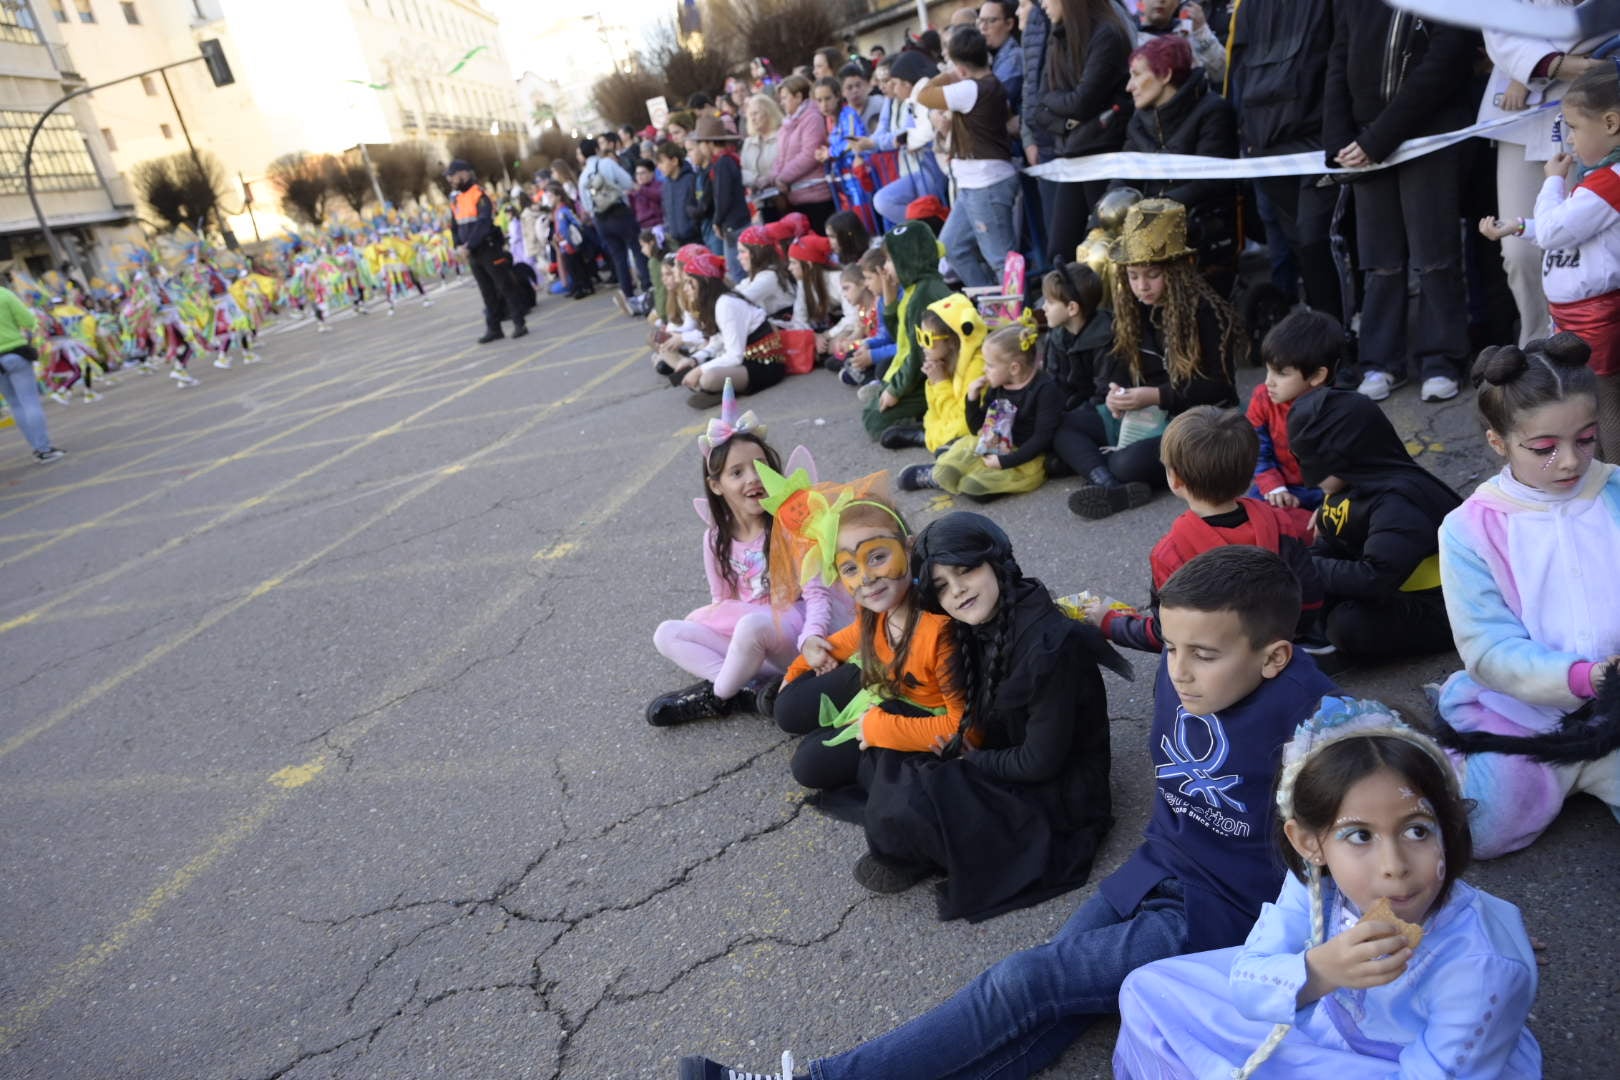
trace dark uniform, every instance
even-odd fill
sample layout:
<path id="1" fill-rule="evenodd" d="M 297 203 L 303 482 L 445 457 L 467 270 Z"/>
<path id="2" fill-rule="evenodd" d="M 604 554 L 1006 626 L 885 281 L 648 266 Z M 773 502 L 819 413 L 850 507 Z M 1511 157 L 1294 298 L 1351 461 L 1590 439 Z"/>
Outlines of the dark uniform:
<path id="1" fill-rule="evenodd" d="M 475 181 L 454 196 L 453 207 L 455 241 L 467 249 L 472 272 L 482 295 L 486 325 L 485 341 L 504 336 L 501 327 L 503 317 L 513 321 L 513 338 L 526 334 L 525 315 L 531 303 L 523 294 L 513 273 L 511 256 L 505 249 L 500 231 L 494 226 L 492 202 Z"/>

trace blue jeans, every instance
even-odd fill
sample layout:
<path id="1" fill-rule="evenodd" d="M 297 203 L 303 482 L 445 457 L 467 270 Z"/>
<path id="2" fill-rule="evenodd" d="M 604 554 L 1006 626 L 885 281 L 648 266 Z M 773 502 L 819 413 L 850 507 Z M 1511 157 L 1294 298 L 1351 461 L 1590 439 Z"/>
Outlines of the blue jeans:
<path id="1" fill-rule="evenodd" d="M 1116 1013 L 1119 988 L 1131 970 L 1185 951 L 1186 921 L 1180 883 L 1166 879 L 1128 919 L 1121 919 L 1099 893 L 1084 903 L 1050 942 L 1009 956 L 980 975 L 942 1004 L 891 1032 L 839 1056 L 810 1062 L 812 1080 L 866 1077 L 994 1078 L 1008 1080 L 1030 1076 L 1056 1060 L 1096 1017 Z"/>
<path id="2" fill-rule="evenodd" d="M 948 260 L 967 288 L 999 285 L 1007 253 L 1014 245 L 1014 200 L 1019 188 L 1019 177 L 1016 173 L 985 188 L 979 189 L 958 188 L 956 199 L 941 235 Z"/>
<path id="3" fill-rule="evenodd" d="M 878 214 L 893 226 L 903 225 L 906 221 L 906 209 L 911 202 L 927 195 L 934 195 L 943 201 L 946 196 L 947 185 L 938 170 L 923 167 L 910 174 L 902 176 L 879 189 L 873 196 L 873 205 Z"/>
<path id="4" fill-rule="evenodd" d="M 34 450 L 40 452 L 50 449 L 52 445 L 48 435 L 45 416 L 38 393 L 38 386 L 33 363 L 19 353 L 8 353 L 0 357 L 0 393 L 14 417 L 17 426 Z"/>

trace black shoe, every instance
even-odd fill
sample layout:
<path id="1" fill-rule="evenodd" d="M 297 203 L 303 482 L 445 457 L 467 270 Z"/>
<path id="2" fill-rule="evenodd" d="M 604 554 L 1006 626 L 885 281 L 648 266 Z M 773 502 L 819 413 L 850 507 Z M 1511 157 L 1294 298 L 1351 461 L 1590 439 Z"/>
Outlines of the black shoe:
<path id="1" fill-rule="evenodd" d="M 760 714 L 758 699 L 758 694 L 755 690 L 745 686 L 730 698 L 722 700 L 727 715 L 742 713 Z"/>
<path id="2" fill-rule="evenodd" d="M 921 426 L 907 425 L 897 425 L 886 428 L 879 436 L 879 445 L 886 449 L 895 450 L 909 448 L 926 448 L 925 434 Z"/>
<path id="3" fill-rule="evenodd" d="M 660 375 L 668 377 L 674 373 L 674 369 L 665 361 L 661 359 L 655 363 L 655 372 Z"/>
<path id="4" fill-rule="evenodd" d="M 665 373 L 672 387 L 677 387 L 681 386 L 687 373 L 691 370 L 691 366 L 677 369 L 669 368 Z"/>
<path id="5" fill-rule="evenodd" d="M 802 1080 L 792 1072 L 792 1056 L 784 1054 L 783 1072 L 755 1073 L 727 1066 L 702 1056 L 687 1056 L 680 1059 L 679 1066 L 679 1080 Z"/>
<path id="6" fill-rule="evenodd" d="M 509 336 L 514 339 L 520 338 L 526 336 L 529 332 L 524 322 L 519 321 L 514 323 L 513 331 Z"/>
<path id="7" fill-rule="evenodd" d="M 1067 503 L 1073 513 L 1089 520 L 1101 520 L 1121 511 L 1144 505 L 1151 500 L 1151 489 L 1144 483 L 1133 482 L 1124 484 L 1115 483 L 1109 486 L 1089 484 L 1072 492 Z"/>
<path id="8" fill-rule="evenodd" d="M 653 726 L 670 726 L 703 719 L 719 718 L 727 714 L 726 703 L 714 695 L 712 683 L 706 679 L 681 690 L 658 697 L 646 708 L 646 721 Z"/>
<path id="9" fill-rule="evenodd" d="M 478 339 L 478 344 L 484 344 L 503 339 L 506 335 L 498 328 L 486 330 L 483 336 Z"/>
<path id="10" fill-rule="evenodd" d="M 774 710 L 777 698 L 784 682 L 780 677 L 769 681 L 757 691 L 755 711 L 761 716 L 770 719 L 774 719 Z"/>
<path id="11" fill-rule="evenodd" d="M 927 868 L 904 864 L 896 864 L 881 860 L 875 855 L 869 852 L 860 857 L 853 869 L 854 880 L 870 891 L 882 894 L 895 894 L 908 890 L 928 876 Z"/>
<path id="12" fill-rule="evenodd" d="M 698 390 L 692 392 L 687 399 L 687 404 L 692 408 L 701 410 L 711 408 L 721 404 L 723 396 L 721 392 Z"/>
<path id="13" fill-rule="evenodd" d="M 915 464 L 906 467 L 899 473 L 896 481 L 897 485 L 901 490 L 910 491 L 930 489 L 939 489 L 940 485 L 936 481 L 933 474 L 933 466 L 929 464 Z"/>

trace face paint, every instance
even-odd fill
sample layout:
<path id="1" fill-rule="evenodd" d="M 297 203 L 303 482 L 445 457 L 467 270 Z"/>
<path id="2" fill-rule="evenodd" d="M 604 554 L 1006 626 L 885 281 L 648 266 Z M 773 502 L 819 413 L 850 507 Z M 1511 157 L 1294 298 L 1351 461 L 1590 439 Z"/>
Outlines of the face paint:
<path id="1" fill-rule="evenodd" d="M 1446 877 L 1446 865 L 1443 857 L 1437 861 L 1436 868 L 1436 881 L 1441 884 L 1445 883 Z"/>
<path id="2" fill-rule="evenodd" d="M 1419 798 L 1418 803 L 1419 809 L 1431 816 L 1436 816 L 1435 808 L 1430 800 L 1426 798 Z"/>
<path id="3" fill-rule="evenodd" d="M 1398 788 L 1398 791 L 1401 797 L 1409 800 L 1415 797 L 1415 792 L 1407 787 L 1403 786 Z"/>
<path id="4" fill-rule="evenodd" d="M 836 553 L 836 564 L 841 581 L 851 592 L 863 585 L 878 579 L 900 579 L 910 571 L 903 540 L 892 536 L 880 536 L 863 541 L 853 551 L 841 550 Z"/>

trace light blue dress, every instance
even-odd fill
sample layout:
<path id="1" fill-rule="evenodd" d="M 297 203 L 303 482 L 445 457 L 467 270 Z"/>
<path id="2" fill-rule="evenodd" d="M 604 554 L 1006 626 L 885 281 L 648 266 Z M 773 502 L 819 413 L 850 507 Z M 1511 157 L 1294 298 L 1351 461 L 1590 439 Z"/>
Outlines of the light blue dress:
<path id="1" fill-rule="evenodd" d="M 1537 988 L 1537 966 L 1517 907 L 1458 881 L 1444 907 L 1424 923 L 1425 934 L 1404 973 L 1392 983 L 1363 991 L 1340 989 L 1297 1011 L 1295 1001 L 1306 980 L 1304 949 L 1311 930 L 1307 887 L 1290 874 L 1276 903 L 1266 905 L 1243 947 L 1185 955 L 1149 964 L 1128 976 L 1120 993 L 1121 1029 L 1114 1057 L 1115 1075 L 1122 1080 L 1188 1078 L 1220 1080 L 1242 1064 L 1280 1022 L 1294 1025 L 1269 1059 L 1254 1072 L 1255 1080 L 1289 1077 L 1358 1080 L 1362 1078 L 1530 1080 L 1541 1076 L 1541 1049 L 1525 1025 Z M 1323 888 L 1329 937 L 1355 924 L 1359 915 L 1327 880 Z"/>

